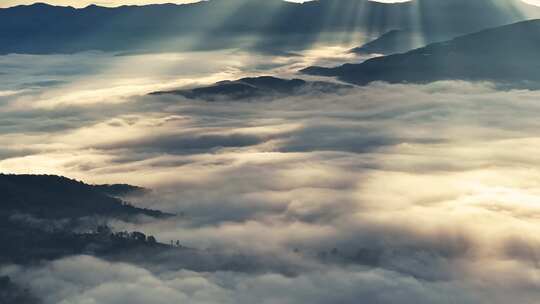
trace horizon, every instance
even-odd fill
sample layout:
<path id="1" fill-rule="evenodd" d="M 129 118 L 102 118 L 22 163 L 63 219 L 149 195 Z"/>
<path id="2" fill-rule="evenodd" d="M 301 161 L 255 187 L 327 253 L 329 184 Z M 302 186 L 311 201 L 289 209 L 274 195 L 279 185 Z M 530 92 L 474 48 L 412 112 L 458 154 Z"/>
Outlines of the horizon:
<path id="1" fill-rule="evenodd" d="M 149 0 L 122 0 L 100 1 L 86 0 L 82 1 L 76 0 L 45 0 L 41 1 L 29 0 L 6 0 L 3 5 L 0 2 L 0 8 L 8 8 L 23 5 L 30 5 L 42 3 L 48 4 L 54 6 L 59 6 L 79 8 L 84 8 L 93 5 L 107 7 L 136 6 L 142 6 L 156 4 L 188 4 L 206 1 L 213 1 L 211 0 L 172 0 L 159 1 Z M 384 3 L 388 4 L 409 2 L 415 0 L 367 0 L 370 1 Z M 531 5 L 540 6 L 540 0 L 515 0 Z M 318 0 L 282 0 L 287 2 L 300 3 L 309 2 Z"/>

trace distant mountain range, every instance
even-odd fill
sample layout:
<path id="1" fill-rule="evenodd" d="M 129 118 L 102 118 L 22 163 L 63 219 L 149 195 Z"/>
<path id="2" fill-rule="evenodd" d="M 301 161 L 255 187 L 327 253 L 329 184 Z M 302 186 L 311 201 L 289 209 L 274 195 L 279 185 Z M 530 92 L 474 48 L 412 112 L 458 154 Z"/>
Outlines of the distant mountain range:
<path id="1" fill-rule="evenodd" d="M 538 57 L 540 53 L 540 20 L 532 20 L 486 30 L 463 36 L 447 41 L 433 44 L 401 54 L 397 54 L 371 59 L 359 64 L 346 64 L 335 68 L 311 67 L 301 71 L 309 75 L 335 76 L 346 82 L 362 85 L 375 81 L 383 81 L 391 83 L 424 83 L 442 80 L 493 81 L 501 84 L 514 85 L 526 87 L 540 87 L 540 61 Z"/>
<path id="2" fill-rule="evenodd" d="M 0 9 L 0 54 L 13 53 L 67 53 L 91 50 L 113 51 L 203 49 L 208 48 L 237 47 L 240 40 L 234 38 L 249 36 L 249 45 L 255 49 L 266 50 L 300 48 L 316 42 L 322 32 L 362 32 L 372 35 L 379 35 L 393 29 L 400 29 L 419 33 L 431 42 L 496 26 L 524 20 L 535 16 L 540 17 L 540 9 L 514 0 L 416 0 L 405 3 L 386 4 L 365 0 L 323 0 L 300 3 L 293 3 L 280 0 L 212 0 L 184 5 L 171 4 L 106 8 L 93 5 L 80 9 L 39 4 Z"/>
<path id="3" fill-rule="evenodd" d="M 324 93 L 335 92 L 342 89 L 350 88 L 350 86 L 335 83 L 318 81 L 313 81 L 309 82 L 301 79 L 284 79 L 268 76 L 261 76 L 259 77 L 249 77 L 231 81 L 227 80 L 218 82 L 212 85 L 208 86 L 191 89 L 183 89 L 167 91 L 154 92 L 149 95 L 178 95 L 190 99 L 197 99 L 209 101 L 245 100 L 257 98 L 264 98 L 269 99 L 308 92 L 312 93 L 315 92 Z"/>

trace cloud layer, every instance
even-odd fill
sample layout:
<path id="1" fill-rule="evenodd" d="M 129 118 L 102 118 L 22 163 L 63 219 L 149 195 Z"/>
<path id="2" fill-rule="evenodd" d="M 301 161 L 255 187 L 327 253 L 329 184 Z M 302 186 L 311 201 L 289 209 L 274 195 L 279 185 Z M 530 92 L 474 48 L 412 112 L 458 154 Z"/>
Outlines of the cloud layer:
<path id="1" fill-rule="evenodd" d="M 206 75 L 209 82 L 224 76 L 220 61 L 181 75 L 150 74 L 142 86 L 122 86 L 137 77 L 122 68 L 142 58 L 110 58 L 102 54 L 85 54 L 81 64 L 97 58 L 109 68 L 113 61 L 125 75 L 108 68 L 90 75 L 84 72 L 71 73 L 48 86 L 6 85 L 0 121 L 0 170 L 14 172 L 57 173 L 98 183 L 126 182 L 154 188 L 154 192 L 134 200 L 135 204 L 177 213 L 174 219 L 135 223 L 113 222 L 117 229 L 137 229 L 157 236 L 162 243 L 178 239 L 183 245 L 198 249 L 194 253 L 166 254 L 125 264 L 84 256 L 72 257 L 29 268 L 6 266 L 0 272 L 31 288 L 48 303 L 225 303 L 365 303 L 535 303 L 539 295 L 538 240 L 538 205 L 540 197 L 538 165 L 539 91 L 501 90 L 488 83 L 442 82 L 425 85 L 392 85 L 377 83 L 337 94 L 292 96 L 271 101 L 219 102 L 188 101 L 179 97 L 144 96 L 157 87 L 192 84 L 177 79 Z M 306 61 L 289 57 L 277 57 L 272 71 L 280 71 L 285 75 Z M 232 75 L 241 75 L 243 70 L 257 70 L 264 58 L 242 57 Z M 332 61 L 341 59 L 331 56 L 314 56 L 309 60 Z M 44 74 L 52 75 L 64 59 L 54 68 L 44 67 Z M 85 84 L 88 94 L 81 96 L 81 83 Z M 103 86 L 104 79 L 119 85 Z"/>

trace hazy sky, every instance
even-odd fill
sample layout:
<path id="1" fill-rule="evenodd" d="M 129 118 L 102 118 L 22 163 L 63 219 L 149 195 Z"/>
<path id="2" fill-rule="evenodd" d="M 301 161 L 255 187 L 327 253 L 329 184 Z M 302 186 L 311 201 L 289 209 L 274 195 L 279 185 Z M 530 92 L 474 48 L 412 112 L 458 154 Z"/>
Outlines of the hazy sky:
<path id="1" fill-rule="evenodd" d="M 84 7 L 91 4 L 95 4 L 103 6 L 137 5 L 141 5 L 155 3 L 188 3 L 197 2 L 200 0 L 2 0 L 0 3 L 0 7 L 7 7 L 24 4 L 31 4 L 37 2 L 44 2 L 56 5 L 70 6 L 77 7 Z M 406 2 L 410 0 L 370 0 L 372 1 L 383 2 L 387 3 L 398 2 Z M 526 3 L 540 6 L 540 0 L 520 0 Z M 286 0 L 292 2 L 306 2 L 306 0 Z"/>
<path id="2" fill-rule="evenodd" d="M 153 3 L 188 3 L 197 2 L 200 0 L 1 0 L 0 7 L 8 7 L 23 4 L 31 4 L 37 2 L 44 2 L 56 5 L 70 6 L 77 7 L 84 7 L 90 4 L 95 4 L 103 6 L 117 6 L 129 4 L 141 5 Z M 393 2 L 406 2 L 409 0 L 372 0 L 372 1 L 392 3 Z M 310 0 L 285 0 L 291 2 L 305 2 Z M 535 0 L 528 0 L 533 1 Z"/>
<path id="3" fill-rule="evenodd" d="M 198 0 L 136 0 L 44 0 L 40 1 L 32 0 L 4 0 L 0 2 L 0 7 L 8 7 L 16 5 L 27 4 L 31 4 L 37 2 L 42 2 L 57 5 L 79 7 L 84 7 L 91 4 L 95 4 L 103 6 L 118 6 L 128 4 L 133 4 L 142 5 L 152 3 L 183 3 L 198 2 Z"/>

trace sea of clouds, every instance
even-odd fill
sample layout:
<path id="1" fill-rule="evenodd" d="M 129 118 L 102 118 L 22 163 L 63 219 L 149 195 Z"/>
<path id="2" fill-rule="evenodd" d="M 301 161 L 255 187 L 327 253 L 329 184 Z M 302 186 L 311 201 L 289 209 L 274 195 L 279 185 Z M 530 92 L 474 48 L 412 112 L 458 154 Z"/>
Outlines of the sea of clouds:
<path id="1" fill-rule="evenodd" d="M 134 204 L 178 214 L 167 220 L 142 220 L 136 223 L 111 222 L 117 230 L 140 230 L 165 243 L 178 240 L 191 251 L 150 256 L 132 263 L 108 261 L 89 256 L 76 256 L 28 267 L 5 265 L 0 274 L 7 275 L 49 303 L 75 304 L 106 303 L 447 303 L 535 303 L 540 295 L 539 242 L 540 190 L 539 91 L 502 89 L 493 84 L 447 81 L 423 85 L 378 83 L 328 94 L 313 93 L 244 102 L 205 102 L 173 96 L 146 96 L 151 91 L 266 73 L 292 77 L 297 69 L 314 63 L 331 65 L 354 59 L 340 50 L 328 48 L 295 55 L 273 57 L 226 51 L 219 57 L 215 53 L 110 55 L 101 53 L 48 56 L 0 56 L 0 66 L 10 69 L 0 83 L 0 170 L 4 172 L 61 174 L 93 183 L 130 183 L 150 188 L 153 192 L 130 199 Z"/>

